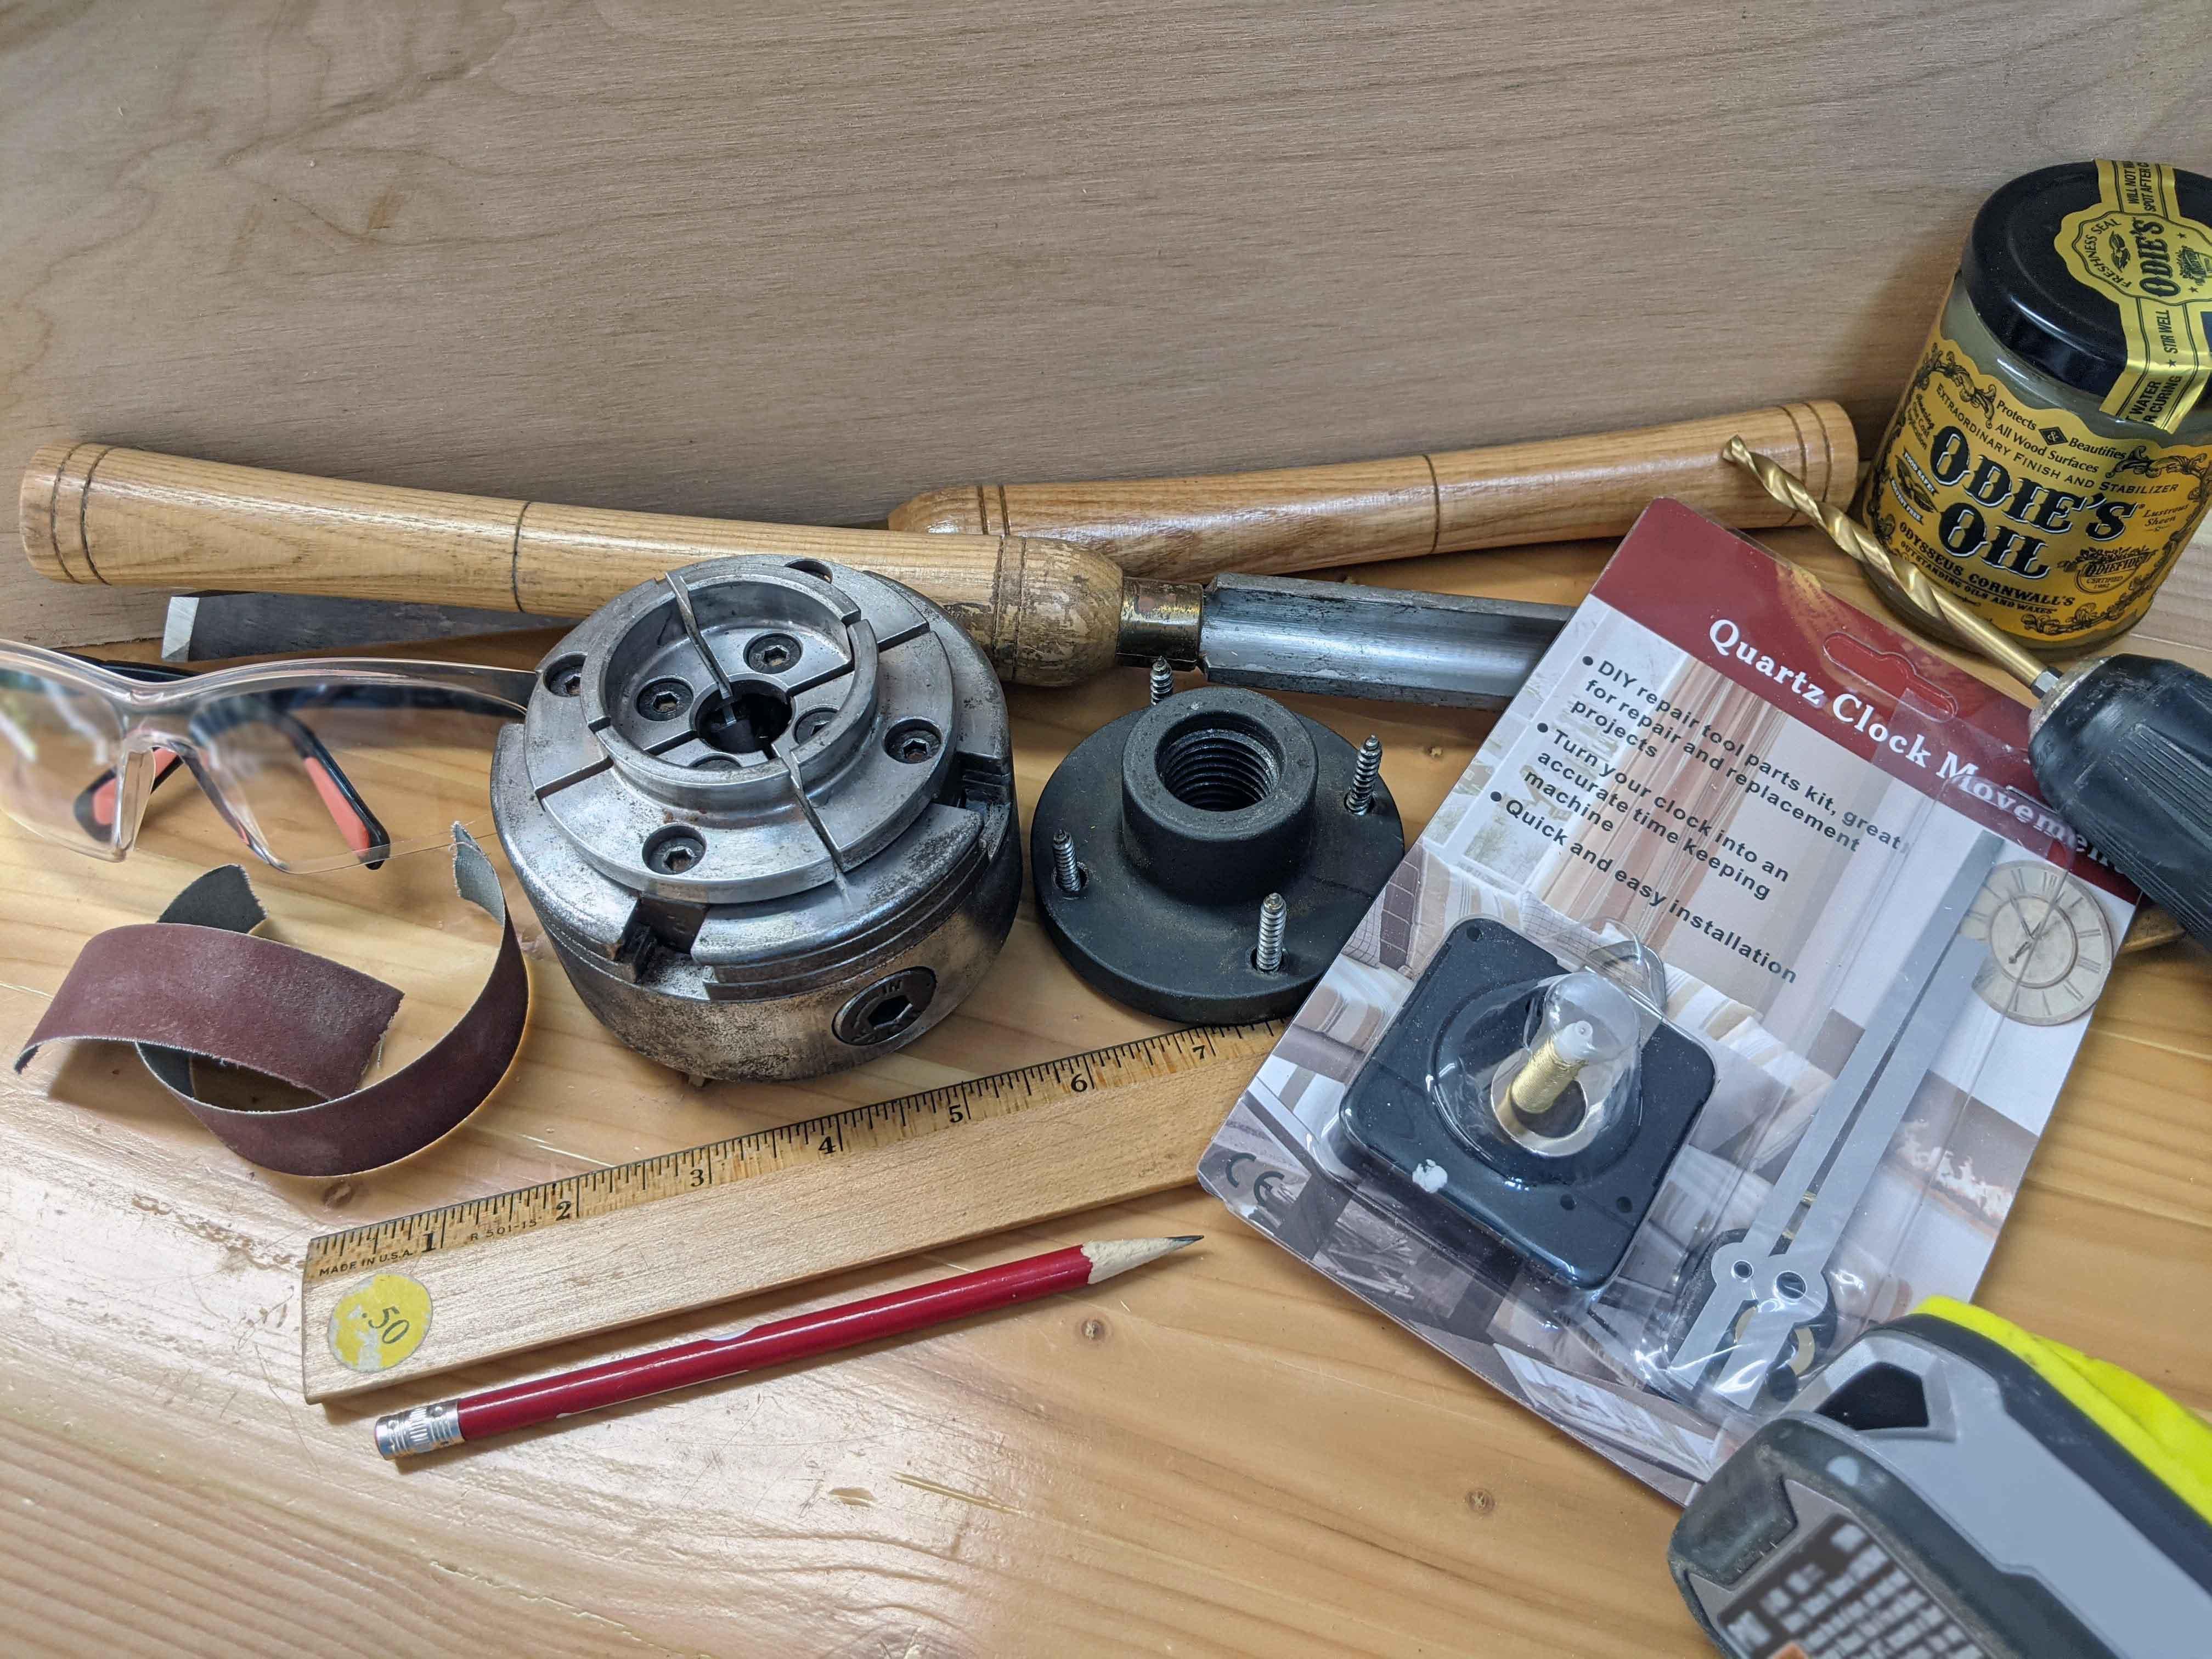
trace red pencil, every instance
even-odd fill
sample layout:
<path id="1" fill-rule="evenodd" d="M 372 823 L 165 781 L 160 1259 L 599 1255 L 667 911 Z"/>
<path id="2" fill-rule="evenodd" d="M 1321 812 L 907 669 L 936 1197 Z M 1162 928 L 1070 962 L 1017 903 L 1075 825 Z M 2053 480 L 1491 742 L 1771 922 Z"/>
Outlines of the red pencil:
<path id="1" fill-rule="evenodd" d="M 1196 1235 L 1162 1238 L 1093 1242 L 763 1325 L 733 1336 L 706 1339 L 386 1415 L 374 1425 L 379 1452 L 396 1459 L 772 1365 L 801 1359 L 1103 1281 L 1198 1241 Z"/>

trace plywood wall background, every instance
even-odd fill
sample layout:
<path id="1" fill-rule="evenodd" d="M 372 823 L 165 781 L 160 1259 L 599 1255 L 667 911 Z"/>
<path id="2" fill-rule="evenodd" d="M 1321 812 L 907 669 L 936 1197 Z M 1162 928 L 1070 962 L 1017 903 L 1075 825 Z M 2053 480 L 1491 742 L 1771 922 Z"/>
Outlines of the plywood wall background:
<path id="1" fill-rule="evenodd" d="M 1983 195 L 2026 167 L 2106 153 L 2212 165 L 2212 35 L 2197 0 L 1926 5 L 1920 0 L 1647 0 L 1601 6 L 1108 0 L 955 4 L 326 3 L 33 3 L 0 6 L 0 480 L 47 439 L 87 437 L 304 471 L 564 501 L 793 520 L 865 522 L 921 486 L 973 477 L 1078 477 L 1311 461 L 1585 429 L 1808 395 L 1839 396 L 1867 427 L 1884 415 Z M 81 640 L 153 630 L 148 601 L 45 585 L 22 568 L 11 522 L 0 538 L 0 635 Z"/>

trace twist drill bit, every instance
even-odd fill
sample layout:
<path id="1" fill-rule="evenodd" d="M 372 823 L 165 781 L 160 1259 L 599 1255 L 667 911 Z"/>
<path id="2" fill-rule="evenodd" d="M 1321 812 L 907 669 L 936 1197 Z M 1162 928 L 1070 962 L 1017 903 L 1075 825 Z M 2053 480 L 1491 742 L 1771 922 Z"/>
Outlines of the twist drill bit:
<path id="1" fill-rule="evenodd" d="M 2091 659 L 2062 674 L 2047 667 L 1960 601 L 1935 587 L 1923 573 L 1893 558 L 1872 533 L 1843 511 L 1819 502 L 1796 477 L 1733 438 L 1722 452 L 1727 459 L 1750 471 L 1770 495 L 1815 520 L 1838 550 L 1892 583 L 1918 616 L 1947 624 L 1994 662 L 2028 685 L 2039 701 L 2029 719 L 2031 769 L 2039 788 L 2073 829 L 2201 943 L 2212 943 L 2212 679 L 2174 661 L 2120 654 Z M 2142 944 L 2161 938 L 2160 917 L 2142 929 Z"/>
<path id="2" fill-rule="evenodd" d="M 1905 598 L 1923 625 L 1940 632 L 1948 629 L 1962 636 L 1975 648 L 2042 696 L 2056 687 L 2061 677 L 1966 605 L 1936 587 L 1924 573 L 1908 562 L 1895 559 L 1874 535 L 1845 512 L 1818 499 L 1792 473 L 1752 451 L 1741 437 L 1731 437 L 1722 453 L 1728 460 L 1751 471 L 1766 493 L 1816 522 L 1838 550 L 1894 586 Z"/>

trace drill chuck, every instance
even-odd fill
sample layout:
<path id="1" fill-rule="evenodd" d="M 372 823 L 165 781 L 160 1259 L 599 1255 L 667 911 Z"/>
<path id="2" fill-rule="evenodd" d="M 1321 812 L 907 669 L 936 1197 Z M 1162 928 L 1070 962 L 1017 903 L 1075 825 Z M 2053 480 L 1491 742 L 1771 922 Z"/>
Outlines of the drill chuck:
<path id="1" fill-rule="evenodd" d="M 2033 716 L 2029 759 L 2051 805 L 2113 866 L 2176 918 L 2198 942 L 2212 947 L 2212 678 L 2176 662 L 2129 654 L 2095 659 L 2069 673 Z"/>

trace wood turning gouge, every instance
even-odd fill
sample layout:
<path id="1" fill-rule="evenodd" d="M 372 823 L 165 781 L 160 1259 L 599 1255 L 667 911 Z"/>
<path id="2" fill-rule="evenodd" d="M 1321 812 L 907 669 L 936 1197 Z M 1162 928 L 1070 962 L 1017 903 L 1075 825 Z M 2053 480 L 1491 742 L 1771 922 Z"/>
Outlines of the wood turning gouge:
<path id="1" fill-rule="evenodd" d="M 1794 514 L 1717 457 L 1720 438 L 1734 431 L 1838 501 L 1852 490 L 1857 454 L 1848 418 L 1836 404 L 1817 399 L 1640 428 L 1390 459 L 1229 475 L 1066 485 L 975 486 L 927 493 L 893 510 L 891 531 L 947 534 L 933 550 L 877 532 L 827 531 L 815 553 L 794 551 L 812 532 L 785 526 L 580 511 L 538 503 L 382 489 L 140 455 L 94 443 L 50 447 L 36 458 L 22 487 L 23 538 L 35 566 L 58 580 L 184 587 L 180 568 L 141 574 L 106 508 L 118 489 L 161 522 L 134 527 L 191 544 L 215 535 L 312 541 L 337 526 L 356 544 L 419 554 L 441 542 L 465 562 L 505 546 L 512 556 L 507 581 L 477 584 L 485 596 L 463 604 L 445 598 L 442 571 L 422 583 L 234 592 L 174 603 L 163 654 L 179 661 L 492 632 L 491 613 L 571 617 L 594 607 L 546 582 L 539 556 L 567 550 L 602 556 L 664 548 L 684 562 L 758 550 L 828 558 L 903 581 L 954 612 L 1000 664 L 1001 678 L 1036 684 L 1072 684 L 1118 655 L 1140 655 L 1135 637 L 1101 641 L 1104 611 L 1122 608 L 1113 579 L 1074 554 L 1097 555 L 1133 579 L 1191 583 L 1229 570 L 1274 574 L 1482 548 L 1619 535 L 1656 495 L 1668 495 L 1741 530 L 1790 522 Z M 399 602 L 384 616 L 337 603 L 344 597 Z M 1133 605 L 1129 624 L 1162 616 L 1158 595 Z"/>
<path id="2" fill-rule="evenodd" d="M 902 581 L 945 608 L 985 649 L 1002 680 L 1042 686 L 1076 684 L 1119 661 L 1165 659 L 1230 684 L 1470 706 L 1502 703 L 1562 612 L 1490 602 L 1336 597 L 1297 585 L 1196 586 L 1233 568 L 1256 576 L 1485 547 L 1620 534 L 1656 495 L 1671 495 L 1741 529 L 1788 522 L 1795 514 L 1717 457 L 1720 438 L 1738 430 L 1829 495 L 1850 493 L 1856 451 L 1841 409 L 1812 401 L 1650 428 L 1387 459 L 1218 477 L 1076 485 L 972 487 L 919 498 L 894 511 L 891 530 L 814 528 L 612 511 L 368 485 L 168 457 L 91 441 L 48 446 L 32 460 L 19 497 L 22 538 L 32 565 L 56 580 L 205 592 L 369 599 L 402 609 L 410 638 L 485 631 L 484 617 L 425 618 L 439 606 L 570 619 L 673 566 L 746 552 L 839 562 Z M 263 651 L 390 641 L 374 618 L 301 617 L 298 597 L 243 618 Z M 195 659 L 199 618 L 179 617 L 177 654 Z M 969 515 L 925 510 L 941 496 Z"/>
<path id="3" fill-rule="evenodd" d="M 1273 577 L 1218 576 L 1205 585 L 1129 577 L 1103 553 L 1024 538 L 791 526 L 563 507 L 325 480 L 92 444 L 46 447 L 26 474 L 19 501 L 23 540 L 32 566 L 55 580 L 82 583 L 325 596 L 478 607 L 546 617 L 583 617 L 629 588 L 682 566 L 742 554 L 776 556 L 801 567 L 830 560 L 892 578 L 941 605 L 983 648 L 1001 679 L 1031 685 L 1075 684 L 1118 662 L 1166 659 L 1226 684 L 1467 707 L 1499 707 L 1510 697 L 1571 613 L 1559 607 Z"/>

